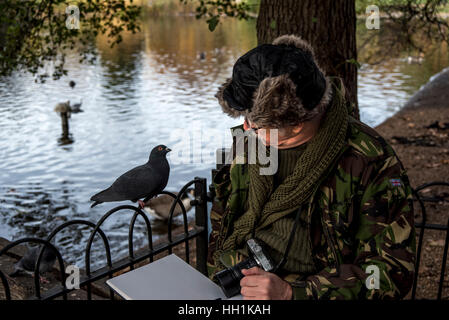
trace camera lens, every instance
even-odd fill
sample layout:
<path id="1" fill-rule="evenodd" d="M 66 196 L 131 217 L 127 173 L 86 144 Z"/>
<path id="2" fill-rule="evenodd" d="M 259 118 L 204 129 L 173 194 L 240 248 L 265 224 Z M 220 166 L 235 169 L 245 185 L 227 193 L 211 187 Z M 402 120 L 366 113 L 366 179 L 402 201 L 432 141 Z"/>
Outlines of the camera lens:
<path id="1" fill-rule="evenodd" d="M 229 298 L 239 294 L 241 289 L 240 284 L 240 280 L 244 277 L 241 271 L 243 269 L 248 269 L 258 265 L 257 264 L 256 261 L 251 257 L 230 268 L 221 271 L 216 274 L 215 277 L 218 281 L 225 295 Z"/>
<path id="2" fill-rule="evenodd" d="M 239 293 L 240 289 L 240 285 L 236 286 L 235 283 L 237 280 L 234 274 L 235 273 L 228 269 L 225 269 L 216 274 L 216 278 L 225 295 L 229 298 Z"/>

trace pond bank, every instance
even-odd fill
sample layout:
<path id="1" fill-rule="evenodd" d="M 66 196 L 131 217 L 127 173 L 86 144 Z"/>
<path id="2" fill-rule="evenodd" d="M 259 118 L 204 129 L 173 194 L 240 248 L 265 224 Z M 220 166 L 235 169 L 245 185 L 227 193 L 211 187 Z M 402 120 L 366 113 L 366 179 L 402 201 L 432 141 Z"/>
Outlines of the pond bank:
<path id="1" fill-rule="evenodd" d="M 408 172 L 411 184 L 415 187 L 427 182 L 449 180 L 449 68 L 446 69 L 432 77 L 429 82 L 411 97 L 400 112 L 391 117 L 376 127 L 377 131 L 392 145 Z"/>
<path id="2" fill-rule="evenodd" d="M 402 110 L 379 125 L 375 128 L 393 147 L 406 169 L 412 186 L 415 188 L 425 183 L 437 181 L 449 182 L 449 68 L 446 69 L 430 78 L 429 82 L 411 97 Z M 438 282 L 440 275 L 445 235 L 444 231 L 428 230 L 424 234 L 423 246 L 417 290 L 417 298 L 435 299 L 437 294 Z M 449 203 L 448 199 L 449 188 L 425 188 L 420 195 L 435 197 L 440 196 L 442 200 L 426 204 L 427 218 L 427 223 L 446 225 L 448 221 Z M 448 287 L 449 281 L 446 270 L 446 278 L 443 285 L 443 299 L 449 299 Z M 421 222 L 421 211 L 415 204 L 415 222 Z"/>

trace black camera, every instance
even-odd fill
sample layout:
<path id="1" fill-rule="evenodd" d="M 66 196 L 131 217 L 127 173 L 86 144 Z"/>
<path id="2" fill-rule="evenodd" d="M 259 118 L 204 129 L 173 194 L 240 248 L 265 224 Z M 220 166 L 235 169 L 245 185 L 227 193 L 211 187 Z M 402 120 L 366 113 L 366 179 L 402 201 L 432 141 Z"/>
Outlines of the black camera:
<path id="1" fill-rule="evenodd" d="M 227 269 L 218 272 L 215 276 L 225 295 L 229 298 L 239 294 L 241 289 L 240 285 L 240 281 L 244 276 L 241 271 L 243 269 L 249 269 L 256 266 L 270 273 L 275 268 L 272 260 L 266 253 L 263 247 L 254 239 L 249 239 L 247 242 L 248 253 L 249 257 L 245 260 Z"/>

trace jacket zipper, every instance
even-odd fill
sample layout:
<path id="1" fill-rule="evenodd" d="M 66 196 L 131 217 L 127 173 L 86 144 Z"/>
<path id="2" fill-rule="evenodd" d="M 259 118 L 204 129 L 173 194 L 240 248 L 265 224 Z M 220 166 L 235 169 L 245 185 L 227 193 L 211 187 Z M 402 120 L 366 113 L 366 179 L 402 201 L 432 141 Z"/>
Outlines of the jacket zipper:
<path id="1" fill-rule="evenodd" d="M 323 217 L 324 216 L 320 215 L 320 219 L 323 227 L 323 229 L 328 245 L 330 245 L 335 262 L 336 266 L 337 274 L 338 277 L 340 274 L 340 264 L 337 255 L 334 242 L 330 235 L 330 234 L 329 230 L 327 226 L 324 222 Z M 342 155 L 346 150 L 348 146 L 344 146 L 346 147 L 343 147 L 339 154 L 336 158 L 335 162 L 338 163 L 339 160 Z M 326 177 L 329 172 L 333 171 L 334 167 L 333 166 L 331 171 L 330 169 L 326 175 Z M 315 192 L 317 191 L 316 189 Z"/>
<path id="2" fill-rule="evenodd" d="M 337 257 L 336 249 L 335 248 L 335 244 L 331 236 L 330 235 L 329 230 L 326 224 L 324 223 L 323 218 L 321 215 L 321 222 L 323 226 L 323 230 L 327 241 L 331 248 L 333 256 L 334 256 L 335 264 L 336 264 L 337 274 L 338 276 L 340 273 L 340 265 L 339 261 Z"/>

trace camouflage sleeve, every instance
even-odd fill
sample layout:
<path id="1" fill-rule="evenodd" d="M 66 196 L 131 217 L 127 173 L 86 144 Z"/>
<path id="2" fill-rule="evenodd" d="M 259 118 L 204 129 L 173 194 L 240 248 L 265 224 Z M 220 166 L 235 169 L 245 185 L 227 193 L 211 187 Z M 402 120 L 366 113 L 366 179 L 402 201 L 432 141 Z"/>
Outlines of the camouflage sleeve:
<path id="1" fill-rule="evenodd" d="M 208 254 L 207 261 L 208 273 L 211 279 L 217 270 L 216 263 L 213 258 L 213 255 L 216 249 L 216 244 L 222 223 L 222 218 L 224 214 L 227 203 L 229 197 L 231 192 L 230 169 L 230 165 L 225 165 L 218 171 L 213 180 L 213 185 L 215 189 L 215 197 L 212 206 L 210 214 L 211 228 L 211 232 L 209 236 Z"/>
<path id="2" fill-rule="evenodd" d="M 362 177 L 361 183 L 362 187 L 359 199 L 355 205 L 360 208 L 358 218 L 353 220 L 353 237 L 354 241 L 351 247 L 354 253 L 353 258 L 342 261 L 334 267 L 328 267 L 309 277 L 305 281 L 291 282 L 295 299 L 401 299 L 410 291 L 413 282 L 415 254 L 415 240 L 414 220 L 411 188 L 406 173 L 397 157 L 393 154 L 379 164 L 373 164 L 368 166 Z M 345 244 L 337 243 L 340 248 Z"/>

